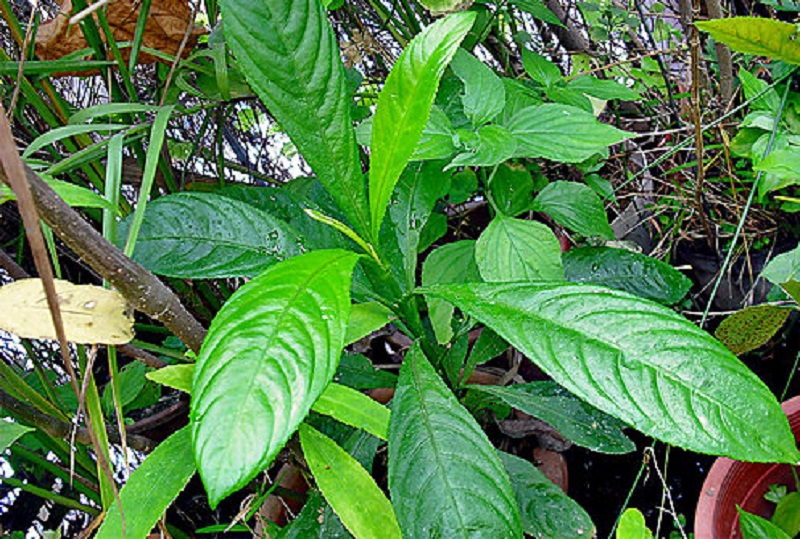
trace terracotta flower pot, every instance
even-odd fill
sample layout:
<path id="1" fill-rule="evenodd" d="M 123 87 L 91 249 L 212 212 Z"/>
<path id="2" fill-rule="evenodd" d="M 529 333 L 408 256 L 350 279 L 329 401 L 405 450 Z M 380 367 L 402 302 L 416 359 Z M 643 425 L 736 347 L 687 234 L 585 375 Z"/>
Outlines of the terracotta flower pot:
<path id="1" fill-rule="evenodd" d="M 712 467 L 703 485 L 695 516 L 695 539 L 741 539 L 741 534 L 738 519 L 737 505 L 749 512 L 770 519 L 776 505 L 765 500 L 764 495 L 771 485 L 784 485 L 793 491 L 795 486 L 791 465 L 779 464 L 747 463 L 719 457 Z M 800 440 L 800 395 L 783 403 L 782 407 L 787 416 L 796 439 Z"/>

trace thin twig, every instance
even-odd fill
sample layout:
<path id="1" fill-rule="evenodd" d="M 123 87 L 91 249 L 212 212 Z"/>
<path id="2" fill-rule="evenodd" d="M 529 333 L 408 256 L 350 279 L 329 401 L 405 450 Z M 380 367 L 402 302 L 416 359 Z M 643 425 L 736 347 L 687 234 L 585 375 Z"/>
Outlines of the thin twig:
<path id="1" fill-rule="evenodd" d="M 164 105 L 171 83 L 175 71 L 182 58 L 183 51 L 193 30 L 197 9 L 197 4 L 193 4 L 187 27 L 170 68 L 159 103 L 159 107 Z"/>
<path id="2" fill-rule="evenodd" d="M 691 58 L 692 84 L 691 93 L 692 113 L 695 130 L 696 176 L 696 181 L 694 195 L 694 207 L 704 229 L 709 246 L 713 249 L 714 245 L 714 240 L 711 227 L 703 205 L 703 193 L 705 177 L 704 152 L 701 111 L 700 104 L 700 45 L 699 30 L 696 25 L 692 23 L 691 30 Z M 693 0 L 693 20 L 697 21 L 700 11 L 700 0 Z"/>
<path id="3" fill-rule="evenodd" d="M 99 0 L 95 3 L 89 5 L 84 9 L 70 18 L 69 25 L 73 26 L 78 24 L 82 21 L 87 17 L 102 7 L 108 4 L 110 0 Z"/>
<path id="4" fill-rule="evenodd" d="M 20 48 L 20 58 L 18 67 L 17 76 L 11 100 L 7 114 L 9 119 L 13 116 L 17 103 L 21 89 L 23 79 L 25 60 L 26 62 L 26 53 L 31 41 L 35 15 L 38 4 L 38 0 L 32 1 L 32 7 L 23 42 Z"/>

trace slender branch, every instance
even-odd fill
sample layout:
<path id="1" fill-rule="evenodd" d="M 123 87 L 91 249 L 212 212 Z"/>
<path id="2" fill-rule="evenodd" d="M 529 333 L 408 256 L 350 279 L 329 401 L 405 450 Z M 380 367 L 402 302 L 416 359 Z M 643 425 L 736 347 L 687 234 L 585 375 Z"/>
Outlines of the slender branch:
<path id="1" fill-rule="evenodd" d="M 4 391 L 0 389 L 0 406 L 9 410 L 17 417 L 35 426 L 54 438 L 71 439 L 74 430 L 74 440 L 84 445 L 92 445 L 90 429 L 82 427 L 75 427 L 69 423 L 65 422 L 43 413 L 32 406 L 16 399 Z M 140 435 L 128 434 L 127 441 L 129 446 L 142 452 L 149 453 L 157 446 L 156 442 Z M 107 430 L 108 438 L 111 443 L 121 444 L 119 433 L 112 430 Z"/>
<path id="2" fill-rule="evenodd" d="M 545 4 L 548 9 L 553 12 L 556 16 L 565 26 L 549 25 L 550 29 L 555 33 L 561 43 L 568 52 L 578 52 L 585 53 L 591 56 L 597 56 L 597 52 L 593 50 L 589 41 L 583 34 L 580 28 L 570 18 L 565 10 L 561 5 L 558 0 L 545 0 Z"/>
<path id="3" fill-rule="evenodd" d="M 138 360 L 142 362 L 146 365 L 153 368 L 158 369 L 168 366 L 168 363 L 148 352 L 129 344 L 124 345 L 118 345 L 116 350 L 125 355 Z"/>
<path id="4" fill-rule="evenodd" d="M 206 333 L 201 324 L 187 311 L 178 298 L 168 287 L 149 271 L 127 257 L 115 246 L 109 242 L 76 212 L 63 201 L 33 170 L 25 165 L 25 171 L 36 206 L 42 218 L 62 241 L 73 250 L 99 274 L 110 283 L 136 308 L 154 319 L 159 320 L 192 350 L 198 352 Z M 5 173 L 0 169 L 0 180 L 6 181 Z"/>
<path id="5" fill-rule="evenodd" d="M 29 274 L 20 266 L 16 262 L 13 258 L 0 249 L 0 266 L 8 273 L 10 277 L 16 280 L 28 278 Z"/>
<path id="6" fill-rule="evenodd" d="M 727 108 L 731 103 L 734 93 L 732 53 L 728 46 L 720 42 L 715 42 L 715 48 L 720 74 L 720 92 L 723 104 Z M 707 10 L 709 19 L 719 19 L 724 17 L 723 11 L 719 0 L 705 0 Z"/>
<path id="7" fill-rule="evenodd" d="M 186 416 L 188 411 L 188 402 L 180 401 L 175 404 L 167 408 L 145 418 L 127 427 L 126 430 L 129 433 L 137 433 L 146 432 L 169 423 L 181 416 Z"/>
<path id="8" fill-rule="evenodd" d="M 700 63 L 701 59 L 699 30 L 696 25 L 692 25 L 690 38 L 691 46 L 691 59 L 692 81 L 691 95 L 692 115 L 695 127 L 695 138 L 696 168 L 697 172 L 694 199 L 694 206 L 705 232 L 709 246 L 713 249 L 714 245 L 713 232 L 705 211 L 703 194 L 705 179 L 704 150 L 701 110 L 700 81 L 701 74 L 700 69 Z M 693 18 L 697 22 L 701 7 L 700 0 L 693 0 Z"/>

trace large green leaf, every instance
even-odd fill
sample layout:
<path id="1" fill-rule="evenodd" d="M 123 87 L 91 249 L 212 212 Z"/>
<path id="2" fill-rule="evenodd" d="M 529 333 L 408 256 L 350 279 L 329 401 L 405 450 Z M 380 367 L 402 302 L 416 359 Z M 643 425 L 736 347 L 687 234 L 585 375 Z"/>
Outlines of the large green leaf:
<path id="1" fill-rule="evenodd" d="M 482 281 L 475 259 L 475 240 L 461 240 L 439 247 L 431 252 L 423 263 L 421 277 L 423 286 L 435 284 L 473 282 Z M 438 341 L 442 343 L 448 342 L 453 336 L 451 324 L 453 313 L 453 307 L 447 302 L 437 298 L 426 298 L 429 310 L 429 315 L 433 329 Z"/>
<path id="2" fill-rule="evenodd" d="M 573 79 L 567 84 L 569 88 L 592 96 L 599 99 L 608 100 L 614 99 L 631 100 L 641 99 L 641 95 L 636 91 L 613 80 L 601 79 L 588 75 L 584 75 Z"/>
<path id="3" fill-rule="evenodd" d="M 621 430 L 622 426 L 616 418 L 611 417 L 576 397 L 553 382 L 547 381 L 501 387 L 497 386 L 470 386 L 472 389 L 493 395 L 512 407 L 546 422 L 555 428 L 570 441 L 598 452 L 613 453 L 627 453 L 635 450 L 635 445 Z"/>
<path id="4" fill-rule="evenodd" d="M 771 522 L 781 529 L 791 537 L 796 537 L 800 532 L 800 494 L 796 491 L 782 496 L 778 502 L 771 520 Z"/>
<path id="5" fill-rule="evenodd" d="M 535 18 L 551 24 L 564 27 L 563 22 L 544 4 L 543 0 L 512 0 L 511 3 L 520 9 L 530 14 Z"/>
<path id="6" fill-rule="evenodd" d="M 463 369 L 462 380 L 468 380 L 477 366 L 487 362 L 505 352 L 508 347 L 508 343 L 493 331 L 488 328 L 483 328 L 478 338 L 475 342 L 465 363 Z"/>
<path id="7" fill-rule="evenodd" d="M 396 386 L 397 375 L 386 370 L 376 369 L 370 360 L 363 355 L 351 354 L 343 354 L 341 358 L 335 379 L 338 382 L 353 388 L 358 389 L 392 388 Z"/>
<path id="8" fill-rule="evenodd" d="M 800 11 L 800 2 L 797 0 L 760 0 L 762 4 L 770 6 L 778 11 L 783 11 L 796 12 Z"/>
<path id="9" fill-rule="evenodd" d="M 653 539 L 653 533 L 647 528 L 644 516 L 638 509 L 632 508 L 628 508 L 620 518 L 618 526 L 615 535 L 616 539 Z"/>
<path id="10" fill-rule="evenodd" d="M 475 257 L 483 280 L 491 282 L 555 280 L 564 280 L 564 273 L 561 262 L 559 241 L 546 225 L 541 223 L 510 218 L 498 214 L 480 236 L 475 247 Z"/>
<path id="11" fill-rule="evenodd" d="M 318 491 L 313 490 L 308 493 L 308 498 L 299 515 L 279 532 L 276 539 L 348 539 L 353 536 L 345 529 L 340 520 Z"/>
<path id="12" fill-rule="evenodd" d="M 465 114 L 469 117 L 474 127 L 478 127 L 494 119 L 503 109 L 505 105 L 505 88 L 502 81 L 488 66 L 461 48 L 455 55 L 452 62 L 452 68 L 457 77 L 463 81 L 465 90 L 462 100 Z"/>
<path id="13" fill-rule="evenodd" d="M 609 223 L 602 202 L 598 196 L 589 186 L 573 182 L 557 181 L 549 184 L 535 197 L 532 209 L 549 214 L 556 222 L 565 227 L 585 236 L 599 236 L 605 239 L 614 240 L 614 235 Z"/>
<path id="14" fill-rule="evenodd" d="M 459 44 L 471 27 L 475 17 L 475 13 L 457 13 L 442 19 L 428 27 L 418 34 L 401 54 L 388 77 L 379 97 L 372 128 L 371 151 L 371 167 L 369 177 L 369 191 L 372 237 L 377 238 L 388 203 L 396 183 L 418 143 L 423 130 L 428 120 L 440 78 L 457 49 Z"/>
<path id="15" fill-rule="evenodd" d="M 364 184 L 351 117 L 351 102 L 336 36 L 328 22 L 325 10 L 319 0 L 221 0 L 226 42 L 234 53 L 250 85 L 295 144 L 323 184 L 345 213 L 358 233 L 365 235 L 369 232 L 369 219 Z"/>
<path id="16" fill-rule="evenodd" d="M 423 131 L 418 144 L 411 157 L 411 160 L 425 160 L 447 158 L 453 155 L 456 151 L 454 140 L 455 131 L 450 120 L 444 112 L 438 107 L 434 105 L 431 109 L 430 118 Z"/>
<path id="17" fill-rule="evenodd" d="M 509 480 L 495 449 L 473 417 L 461 406 L 424 356 L 419 345 L 414 344 L 405 358 L 393 403 L 389 435 L 389 486 L 398 520 L 406 538 L 522 538 L 520 517 Z"/>
<path id="18" fill-rule="evenodd" d="M 553 102 L 575 107 L 589 113 L 594 113 L 594 108 L 591 100 L 583 93 L 577 90 L 566 87 L 560 84 L 547 88 L 546 95 Z"/>
<path id="19" fill-rule="evenodd" d="M 582 161 L 612 145 L 623 141 L 631 135 L 612 126 L 601 123 L 590 113 L 575 107 L 558 104 L 548 103 L 529 107 L 519 110 L 504 126 L 516 136 L 518 144 L 516 157 L 544 157 L 553 161 L 573 163 Z"/>
<path id="20" fill-rule="evenodd" d="M 160 369 L 147 373 L 145 378 L 158 383 L 187 393 L 191 393 L 193 379 L 196 365 L 192 364 L 187 364 L 169 365 Z"/>
<path id="21" fill-rule="evenodd" d="M 357 461 L 331 439 L 305 424 L 300 427 L 300 440 L 305 458 L 319 488 L 344 525 L 358 539 L 401 539 L 400 527 L 393 513 L 392 505 L 369 474 Z"/>
<path id="22" fill-rule="evenodd" d="M 650 300 L 669 305 L 679 302 L 691 287 L 692 283 L 690 279 L 671 266 L 652 257 L 622 249 L 606 247 L 584 247 L 571 249 L 562 255 L 566 278 L 568 281 L 601 285 L 628 292 Z"/>
<path id="23" fill-rule="evenodd" d="M 749 513 L 738 507 L 739 519 L 743 539 L 790 539 L 790 536 L 786 534 L 783 530 L 768 520 L 756 515 Z"/>
<path id="24" fill-rule="evenodd" d="M 717 41 L 725 44 L 735 51 L 755 55 L 764 56 L 794 64 L 800 64 L 800 42 L 796 41 L 797 29 L 796 24 L 760 17 L 733 17 L 695 22 L 698 28 L 709 33 Z"/>
<path id="25" fill-rule="evenodd" d="M 779 285 L 796 301 L 800 302 L 800 245 L 797 248 L 777 256 L 768 263 L 762 273 L 763 277 L 773 283 Z"/>
<path id="26" fill-rule="evenodd" d="M 774 87 L 764 80 L 759 78 L 745 69 L 740 69 L 738 75 L 741 84 L 745 99 L 749 102 L 750 111 L 763 110 L 777 114 L 780 108 L 780 96 Z"/>
<path id="27" fill-rule="evenodd" d="M 393 313 L 385 306 L 377 302 L 368 302 L 366 303 L 354 304 L 351 309 L 351 314 L 345 339 L 345 345 L 351 344 L 356 341 L 383 327 L 394 318 Z"/>
<path id="28" fill-rule="evenodd" d="M 182 490 L 195 472 L 196 468 L 191 446 L 191 431 L 189 427 L 185 427 L 170 436 L 155 449 L 133 473 L 119 493 L 119 497 L 122 507 L 122 515 L 115 500 L 96 536 L 97 539 L 117 539 L 123 537 L 130 539 L 145 539 L 169 506 Z"/>
<path id="29" fill-rule="evenodd" d="M 358 255 L 340 250 L 321 250 L 302 255 L 273 266 L 238 290 L 223 307 L 213 321 L 198 358 L 193 387 L 191 414 L 194 452 L 212 507 L 216 506 L 222 498 L 244 485 L 269 464 L 297 427 L 333 377 L 343 345 L 350 309 L 350 277 Z"/>
<path id="30" fill-rule="evenodd" d="M 530 462 L 502 451 L 497 452 L 509 476 L 512 488 L 519 507 L 524 531 L 534 537 L 552 539 L 589 539 L 595 536 L 595 528 L 588 514 Z"/>
<path id="31" fill-rule="evenodd" d="M 558 66 L 540 54 L 527 48 L 523 47 L 521 53 L 523 66 L 527 74 L 534 80 L 541 84 L 542 86 L 549 87 L 554 85 L 562 80 L 562 75 Z"/>
<path id="32" fill-rule="evenodd" d="M 797 463 L 800 457 L 786 419 L 774 397 L 762 382 L 723 345 L 670 309 L 626 293 L 595 286 L 561 283 L 539 283 L 477 284 L 442 285 L 420 289 L 420 293 L 447 300 L 493 329 L 535 362 L 558 383 L 587 402 L 660 440 L 699 452 L 723 455 L 740 460 Z"/>
<path id="33" fill-rule="evenodd" d="M 302 236 L 305 246 L 310 250 L 316 249 L 347 248 L 354 245 L 346 237 L 330 226 L 310 217 L 305 210 L 309 208 L 342 221 L 343 217 L 335 211 L 335 203 L 329 199 L 330 204 L 322 205 L 316 203 L 300 193 L 295 193 L 289 188 L 297 179 L 281 188 L 261 187 L 239 184 L 226 187 L 215 192 L 216 195 L 220 195 L 238 200 L 255 207 L 271 216 L 287 223 Z M 314 193 L 328 195 L 322 187 L 318 187 Z"/>
<path id="34" fill-rule="evenodd" d="M 147 381 L 146 374 L 147 366 L 143 363 L 138 361 L 130 363 L 121 369 L 117 374 L 115 378 L 115 382 L 118 393 L 117 399 L 122 409 L 123 414 L 129 409 L 128 405 L 135 401 L 135 400 L 144 389 Z M 115 403 L 112 385 L 108 384 L 104 389 L 101 400 L 102 408 L 105 414 L 110 417 L 112 416 L 115 408 Z"/>
<path id="35" fill-rule="evenodd" d="M 762 171 L 773 176 L 778 182 L 758 191 L 762 194 L 791 185 L 800 183 L 798 176 L 800 169 L 800 150 L 795 146 L 789 146 L 785 148 L 775 150 L 755 165 L 753 170 Z"/>
<path id="36" fill-rule="evenodd" d="M 180 193 L 159 198 L 148 204 L 132 258 L 156 274 L 185 278 L 213 278 L 253 276 L 276 262 L 300 253 L 303 248 L 299 235 L 291 226 L 243 202 L 208 193 Z M 127 239 L 130 222 L 130 217 L 119 224 L 118 239 L 121 244 Z"/>
<path id="37" fill-rule="evenodd" d="M 506 92 L 506 104 L 498 120 L 503 125 L 507 126 L 512 119 L 520 112 L 528 107 L 535 106 L 543 103 L 543 96 L 531 87 L 523 82 L 515 79 L 504 78 L 503 80 Z"/>
<path id="38" fill-rule="evenodd" d="M 510 165 L 504 162 L 495 171 L 489 186 L 493 201 L 499 212 L 511 217 L 515 217 L 524 212 L 530 210 L 533 200 L 534 183 L 530 172 L 520 165 Z"/>
<path id="39" fill-rule="evenodd" d="M 464 10 L 465 5 L 468 6 L 471 4 L 471 0 L 421 0 L 420 3 L 425 7 L 435 16 Z"/>

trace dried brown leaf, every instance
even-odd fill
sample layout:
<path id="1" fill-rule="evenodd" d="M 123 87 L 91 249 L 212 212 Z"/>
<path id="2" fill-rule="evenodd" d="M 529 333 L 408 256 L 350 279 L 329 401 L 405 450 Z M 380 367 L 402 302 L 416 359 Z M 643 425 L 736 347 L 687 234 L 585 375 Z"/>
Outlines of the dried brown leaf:
<path id="1" fill-rule="evenodd" d="M 193 24 L 191 17 L 192 12 L 187 0 L 160 0 L 152 3 L 148 15 L 143 38 L 143 46 L 161 51 L 174 56 L 178 51 L 189 24 Z M 69 19 L 74 14 L 71 0 L 63 0 L 58 16 L 39 25 L 36 38 L 36 55 L 43 60 L 56 60 L 68 54 L 87 48 L 88 45 L 79 26 L 69 26 Z M 116 42 L 132 41 L 138 19 L 141 2 L 133 0 L 117 0 L 106 5 L 105 12 Z M 197 37 L 206 31 L 201 27 L 195 26 L 192 30 L 183 52 L 184 57 L 193 49 L 197 41 Z M 140 52 L 139 63 L 150 63 L 157 61 L 155 57 L 145 52 Z M 122 56 L 127 60 L 130 54 L 130 47 L 121 50 Z"/>

